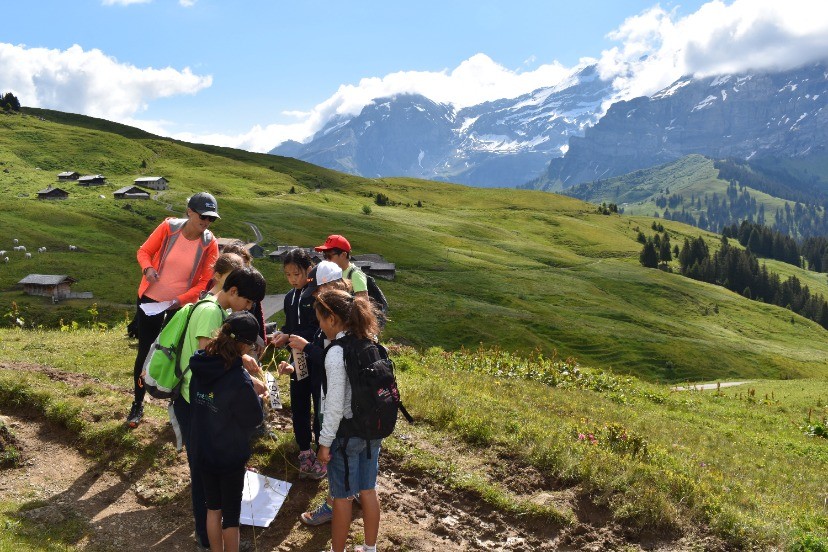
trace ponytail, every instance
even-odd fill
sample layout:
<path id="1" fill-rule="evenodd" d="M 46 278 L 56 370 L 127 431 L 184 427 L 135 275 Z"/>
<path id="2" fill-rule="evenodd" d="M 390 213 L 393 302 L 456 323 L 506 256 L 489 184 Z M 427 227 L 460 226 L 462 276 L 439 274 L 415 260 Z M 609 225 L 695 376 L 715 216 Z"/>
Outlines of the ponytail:
<path id="1" fill-rule="evenodd" d="M 377 310 L 368 298 L 362 297 L 355 297 L 344 291 L 335 289 L 321 291 L 315 300 L 315 308 L 318 316 L 328 316 L 333 315 L 343 321 L 348 332 L 358 338 L 363 339 L 374 339 L 378 336 L 380 329 Z"/>
<path id="2" fill-rule="evenodd" d="M 230 368 L 234 360 L 240 356 L 242 343 L 237 341 L 231 336 L 232 332 L 232 328 L 228 323 L 224 323 L 215 338 L 211 339 L 205 347 L 206 354 L 212 356 L 219 356 L 223 358 L 225 365 L 225 369 Z"/>

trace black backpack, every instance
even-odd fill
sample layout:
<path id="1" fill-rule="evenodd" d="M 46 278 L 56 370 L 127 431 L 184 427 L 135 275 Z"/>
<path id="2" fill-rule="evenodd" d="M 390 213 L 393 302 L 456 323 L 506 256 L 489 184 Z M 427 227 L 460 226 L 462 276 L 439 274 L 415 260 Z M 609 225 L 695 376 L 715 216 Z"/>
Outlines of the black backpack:
<path id="1" fill-rule="evenodd" d="M 346 372 L 351 388 L 351 409 L 354 416 L 350 419 L 342 419 L 336 436 L 346 439 L 342 451 L 344 456 L 349 438 L 360 438 L 368 441 L 368 454 L 370 459 L 370 441 L 382 439 L 391 435 L 396 424 L 398 410 L 410 424 L 414 422 L 402 403 L 394 372 L 394 363 L 388 356 L 387 351 L 383 346 L 369 339 L 359 339 L 348 334 L 330 343 L 329 348 L 334 345 L 340 345 L 343 349 Z M 349 491 L 349 483 L 346 475 L 346 491 Z M 348 473 L 347 458 L 346 454 L 346 473 Z"/>

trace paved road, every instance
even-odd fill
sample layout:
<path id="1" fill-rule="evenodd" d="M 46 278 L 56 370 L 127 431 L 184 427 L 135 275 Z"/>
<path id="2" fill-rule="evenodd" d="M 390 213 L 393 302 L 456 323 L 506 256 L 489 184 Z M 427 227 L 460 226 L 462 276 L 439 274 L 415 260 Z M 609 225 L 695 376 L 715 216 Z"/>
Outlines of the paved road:
<path id="1" fill-rule="evenodd" d="M 254 223 L 248 222 L 245 221 L 244 223 L 251 227 L 252 231 L 254 232 L 255 238 L 256 238 L 254 242 L 255 244 L 259 244 L 263 239 L 263 235 L 262 234 L 258 228 Z"/>

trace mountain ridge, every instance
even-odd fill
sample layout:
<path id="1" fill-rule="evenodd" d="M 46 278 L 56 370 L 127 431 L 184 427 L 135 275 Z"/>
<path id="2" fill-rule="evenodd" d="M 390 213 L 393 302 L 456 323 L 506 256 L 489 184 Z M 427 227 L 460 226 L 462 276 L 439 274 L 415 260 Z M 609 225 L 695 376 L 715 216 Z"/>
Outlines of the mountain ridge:
<path id="1" fill-rule="evenodd" d="M 537 177 L 547 164 L 550 157 L 562 155 L 568 136 L 581 133 L 586 126 L 593 123 L 602 104 L 611 94 L 611 83 L 601 80 L 594 64 L 577 68 L 567 79 L 554 86 L 541 88 L 513 99 L 500 99 L 456 110 L 450 105 L 437 103 L 419 94 L 404 94 L 376 99 L 353 118 L 339 117 L 331 121 L 306 144 L 291 141 L 274 148 L 270 153 L 292 156 L 330 168 L 369 177 L 407 176 L 489 187 L 515 186 Z M 411 117 L 411 109 L 426 115 Z"/>

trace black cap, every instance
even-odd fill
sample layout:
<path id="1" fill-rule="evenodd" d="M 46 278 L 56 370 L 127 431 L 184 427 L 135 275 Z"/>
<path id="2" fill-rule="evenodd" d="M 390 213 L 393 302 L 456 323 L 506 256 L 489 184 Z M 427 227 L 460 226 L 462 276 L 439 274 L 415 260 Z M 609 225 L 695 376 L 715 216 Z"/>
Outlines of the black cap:
<path id="1" fill-rule="evenodd" d="M 230 336 L 237 341 L 250 345 L 254 344 L 260 335 L 260 326 L 254 315 L 247 311 L 241 311 L 233 313 L 228 316 L 224 323 L 230 326 Z"/>
<path id="2" fill-rule="evenodd" d="M 190 197 L 188 201 L 187 207 L 200 215 L 209 216 L 220 218 L 217 209 L 217 202 L 214 196 L 206 192 L 199 192 Z"/>

